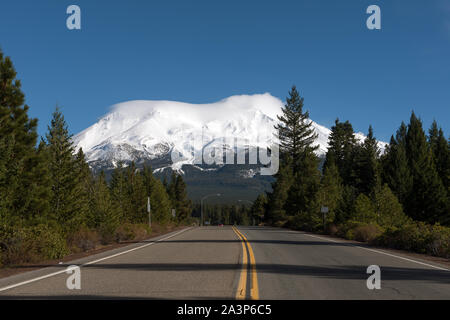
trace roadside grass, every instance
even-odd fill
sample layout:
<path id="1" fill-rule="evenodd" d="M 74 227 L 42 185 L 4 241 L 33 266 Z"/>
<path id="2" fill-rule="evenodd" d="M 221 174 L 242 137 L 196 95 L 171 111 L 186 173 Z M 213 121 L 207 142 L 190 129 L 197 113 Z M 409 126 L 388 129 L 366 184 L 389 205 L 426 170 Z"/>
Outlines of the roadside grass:
<path id="1" fill-rule="evenodd" d="M 311 230 L 311 228 L 305 228 L 291 224 L 287 221 L 283 224 L 278 223 L 276 226 L 328 235 L 335 236 L 346 239 L 365 243 L 375 246 L 412 252 L 416 253 L 425 254 L 446 259 L 450 259 L 450 228 L 438 224 L 432 225 L 421 222 L 412 221 L 399 226 L 394 226 L 384 227 L 374 223 L 368 223 L 353 220 L 338 224 L 329 223 L 323 228 Z"/>
<path id="2" fill-rule="evenodd" d="M 62 260 L 79 258 L 134 242 L 142 241 L 149 238 L 168 233 L 186 225 L 185 223 L 176 223 L 172 222 L 163 225 L 154 223 L 151 228 L 146 224 L 140 224 L 126 223 L 122 224 L 112 233 L 105 233 L 98 230 L 82 227 L 78 230 L 69 234 L 65 238 L 60 232 L 45 225 L 40 225 L 33 227 L 16 228 L 9 230 L 1 230 L 0 237 L 0 271 L 6 269 L 15 269 L 19 270 L 23 267 L 23 271 L 27 271 L 28 267 L 34 265 L 55 264 Z M 4 272 L 3 275 L 9 276 L 11 272 Z"/>

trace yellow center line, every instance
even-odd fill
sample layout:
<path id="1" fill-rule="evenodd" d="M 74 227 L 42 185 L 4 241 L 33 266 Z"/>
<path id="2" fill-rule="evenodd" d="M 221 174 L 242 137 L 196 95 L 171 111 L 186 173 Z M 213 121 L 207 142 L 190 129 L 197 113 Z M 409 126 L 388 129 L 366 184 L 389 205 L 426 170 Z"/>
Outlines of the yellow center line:
<path id="1" fill-rule="evenodd" d="M 246 268 L 246 253 L 244 243 L 245 241 L 246 246 L 247 246 L 250 258 L 251 274 L 251 281 L 250 298 L 253 300 L 258 300 L 259 298 L 259 292 L 257 275 L 256 268 L 256 263 L 253 251 L 251 246 L 246 237 L 235 227 L 234 228 L 235 231 L 241 239 L 242 240 L 243 238 L 243 245 L 245 260 L 245 265 L 242 266 Z M 241 276 L 242 278 L 242 273 Z"/>
<path id="2" fill-rule="evenodd" d="M 246 246 L 244 241 L 240 234 L 239 234 L 233 226 L 232 228 L 241 241 L 243 250 L 243 260 L 241 272 L 237 291 L 236 298 L 237 299 L 241 300 L 246 298 L 246 293 L 247 273 L 247 255 Z"/>

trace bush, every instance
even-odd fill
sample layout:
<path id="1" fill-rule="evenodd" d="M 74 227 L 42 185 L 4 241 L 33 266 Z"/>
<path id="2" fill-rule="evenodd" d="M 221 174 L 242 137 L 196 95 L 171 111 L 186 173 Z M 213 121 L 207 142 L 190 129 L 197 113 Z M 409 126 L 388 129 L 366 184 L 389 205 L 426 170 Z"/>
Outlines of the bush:
<path id="1" fill-rule="evenodd" d="M 382 228 L 375 224 L 368 224 L 366 225 L 361 225 L 355 228 L 354 231 L 354 239 L 357 241 L 366 242 L 370 242 L 372 241 L 382 234 Z"/>
<path id="2" fill-rule="evenodd" d="M 338 229 L 336 225 L 332 223 L 331 224 L 327 224 L 326 226 L 325 233 L 331 235 L 336 235 L 338 233 Z"/>
<path id="3" fill-rule="evenodd" d="M 422 253 L 448 258 L 450 257 L 450 228 L 437 225 L 429 225 L 422 222 L 416 222 L 407 224 L 398 228 L 390 228 L 372 242 L 377 245 Z"/>
<path id="4" fill-rule="evenodd" d="M 76 252 L 82 252 L 92 250 L 96 248 L 100 241 L 100 235 L 95 231 L 84 227 L 69 235 L 68 240 L 69 245 L 71 249 L 71 251 Z"/>
<path id="5" fill-rule="evenodd" d="M 147 224 L 136 224 L 126 223 L 117 228 L 117 229 L 115 233 L 115 238 L 117 242 L 137 240 L 142 240 L 146 238 L 150 235 L 152 230 L 150 228 Z"/>
<path id="6" fill-rule="evenodd" d="M 1 235 L 2 261 L 4 265 L 11 265 L 23 263 L 31 263 L 43 260 L 60 258 L 69 252 L 68 251 L 65 239 L 59 231 L 53 229 L 46 225 L 41 224 L 36 226 L 2 230 Z"/>
<path id="7" fill-rule="evenodd" d="M 65 239 L 61 233 L 55 230 L 51 230 L 48 226 L 44 225 L 39 225 L 31 230 L 31 232 L 35 237 L 36 245 L 38 253 L 40 256 L 46 259 L 57 259 L 62 257 L 68 253 L 68 248 Z"/>
<path id="8" fill-rule="evenodd" d="M 337 232 L 338 235 L 349 240 L 354 240 L 364 242 L 369 242 L 375 239 L 382 234 L 383 230 L 380 226 L 375 223 L 366 223 L 352 220 L 340 225 Z"/>

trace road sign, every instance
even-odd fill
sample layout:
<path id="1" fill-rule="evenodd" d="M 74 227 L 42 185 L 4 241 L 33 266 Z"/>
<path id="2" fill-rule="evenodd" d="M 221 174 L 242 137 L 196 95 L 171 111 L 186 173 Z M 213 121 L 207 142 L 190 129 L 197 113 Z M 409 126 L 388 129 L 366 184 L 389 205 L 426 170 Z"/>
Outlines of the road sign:
<path id="1" fill-rule="evenodd" d="M 176 218 L 174 217 L 176 217 L 176 213 L 175 209 L 173 209 L 171 210 L 172 214 L 172 217 Z"/>
<path id="2" fill-rule="evenodd" d="M 328 213 L 329 210 L 328 207 L 322 206 L 321 209 L 321 213 Z"/>

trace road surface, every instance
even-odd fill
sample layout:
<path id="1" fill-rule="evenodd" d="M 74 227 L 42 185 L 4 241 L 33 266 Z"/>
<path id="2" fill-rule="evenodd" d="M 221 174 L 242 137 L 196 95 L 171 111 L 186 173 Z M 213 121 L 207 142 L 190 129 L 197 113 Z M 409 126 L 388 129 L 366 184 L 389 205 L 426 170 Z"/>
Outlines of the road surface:
<path id="1" fill-rule="evenodd" d="M 194 227 L 181 230 L 143 242 L 105 252 L 63 265 L 51 266 L 6 278 L 0 280 L 0 299 L 67 298 L 92 298 L 199 299 L 450 299 L 450 272 L 447 267 L 423 260 L 419 260 L 385 250 L 373 249 L 326 237 L 283 229 L 264 227 Z M 381 289 L 368 290 L 367 284 L 367 267 L 371 265 L 379 265 L 381 272 Z M 65 282 L 73 275 L 65 272 L 70 265 L 79 265 L 81 289 L 69 290 Z"/>

